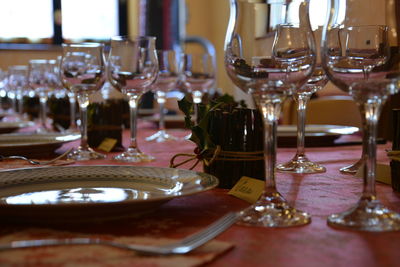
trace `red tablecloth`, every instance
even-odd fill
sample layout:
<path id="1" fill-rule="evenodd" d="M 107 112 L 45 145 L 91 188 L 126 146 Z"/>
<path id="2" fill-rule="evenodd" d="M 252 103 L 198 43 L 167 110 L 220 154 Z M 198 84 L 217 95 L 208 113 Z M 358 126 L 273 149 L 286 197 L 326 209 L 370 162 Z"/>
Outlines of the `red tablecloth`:
<path id="1" fill-rule="evenodd" d="M 310 159 L 318 162 L 327 168 L 327 173 L 305 175 L 277 173 L 277 183 L 278 189 L 286 199 L 299 209 L 309 212 L 312 216 L 312 224 L 302 227 L 275 229 L 239 226 L 235 225 L 221 235 L 218 239 L 233 243 L 236 247 L 213 262 L 210 266 L 363 266 L 400 266 L 400 232 L 382 233 L 371 233 L 337 230 L 327 226 L 326 219 L 328 215 L 345 210 L 353 205 L 359 198 L 362 187 L 361 179 L 339 173 L 339 168 L 354 162 L 360 158 L 361 146 L 340 146 L 338 147 L 307 148 L 307 153 Z M 163 205 L 156 211 L 136 219 L 126 219 L 118 222 L 83 225 L 68 225 L 55 227 L 62 230 L 70 230 L 88 233 L 102 233 L 120 235 L 143 235 L 167 237 L 182 237 L 206 225 L 228 211 L 240 210 L 249 204 L 227 194 L 227 190 L 215 189 L 204 193 L 175 199 Z M 154 129 L 142 128 L 139 135 L 139 144 L 142 150 L 155 156 L 157 161 L 133 165 L 139 165 L 168 167 L 170 158 L 177 153 L 192 153 L 194 145 L 188 141 L 170 142 L 161 144 L 145 142 L 144 137 L 154 133 Z M 390 208 L 400 212 L 400 198 L 388 185 L 376 184 L 379 199 Z M 281 162 L 289 160 L 294 154 L 295 148 L 278 149 L 277 161 Z M 116 153 L 110 153 L 107 160 L 83 162 L 76 164 L 120 164 L 110 159 Z M 391 147 L 379 144 L 378 157 L 380 161 L 388 162 L 384 150 Z M 3 225 L 0 232 L 5 233 L 17 230 L 28 226 Z M 184 137 L 188 132 L 177 130 L 171 132 Z M 60 151 L 64 150 L 75 143 L 63 146 Z"/>

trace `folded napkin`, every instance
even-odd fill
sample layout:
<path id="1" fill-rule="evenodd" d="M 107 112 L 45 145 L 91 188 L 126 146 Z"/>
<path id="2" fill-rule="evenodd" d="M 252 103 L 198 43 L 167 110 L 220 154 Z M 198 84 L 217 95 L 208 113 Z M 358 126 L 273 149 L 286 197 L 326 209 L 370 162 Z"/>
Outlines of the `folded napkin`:
<path id="1" fill-rule="evenodd" d="M 165 256 L 143 255 L 128 250 L 99 245 L 75 245 L 18 249 L 0 252 L 0 266 L 96 266 L 177 266 L 181 267 L 190 266 L 198 266 L 209 262 L 221 254 L 227 251 L 233 247 L 231 243 L 213 240 L 186 255 L 171 255 Z M 89 237 L 87 234 L 82 234 L 44 229 L 33 228 L 0 237 L 0 244 L 19 240 L 57 238 Z M 136 244 L 159 245 L 176 241 L 177 240 L 162 238 L 117 236 L 105 235 L 96 235 L 95 238 L 101 238 L 127 244 Z"/>

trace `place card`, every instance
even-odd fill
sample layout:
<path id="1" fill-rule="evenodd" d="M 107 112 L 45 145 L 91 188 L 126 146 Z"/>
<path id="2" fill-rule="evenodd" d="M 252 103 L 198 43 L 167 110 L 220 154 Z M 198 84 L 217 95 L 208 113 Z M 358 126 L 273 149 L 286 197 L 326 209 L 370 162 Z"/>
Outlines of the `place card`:
<path id="1" fill-rule="evenodd" d="M 380 164 L 378 163 L 376 167 L 376 181 L 386 184 L 391 185 L 391 169 L 389 165 L 385 164 Z M 363 172 L 364 168 L 360 167 L 357 172 L 356 175 L 356 177 L 362 178 L 363 176 Z"/>
<path id="2" fill-rule="evenodd" d="M 98 147 L 98 149 L 106 152 L 110 152 L 113 149 L 117 142 L 117 139 L 111 138 L 105 138 L 100 144 Z"/>
<path id="3" fill-rule="evenodd" d="M 261 195 L 264 189 L 265 183 L 265 182 L 261 180 L 244 176 L 240 178 L 240 179 L 233 187 L 228 193 L 229 194 L 246 201 L 250 203 L 252 203 L 256 202 Z"/>

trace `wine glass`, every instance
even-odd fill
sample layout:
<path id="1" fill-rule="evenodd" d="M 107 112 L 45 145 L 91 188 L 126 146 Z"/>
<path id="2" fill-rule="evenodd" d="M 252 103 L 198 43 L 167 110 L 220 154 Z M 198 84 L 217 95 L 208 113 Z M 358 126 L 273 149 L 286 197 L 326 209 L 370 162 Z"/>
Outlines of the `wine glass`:
<path id="1" fill-rule="evenodd" d="M 158 132 L 146 138 L 146 141 L 150 141 L 163 142 L 170 140 L 178 140 L 178 138 L 171 135 L 166 132 L 165 123 L 165 111 L 164 104 L 166 101 L 166 94 L 170 91 L 176 88 L 177 83 L 180 73 L 180 61 L 179 54 L 172 50 L 158 50 L 157 55 L 159 68 L 157 80 L 155 82 L 152 87 L 155 92 L 156 99 L 159 107 L 159 121 Z"/>
<path id="2" fill-rule="evenodd" d="M 70 110 L 69 115 L 70 119 L 69 120 L 69 126 L 67 130 L 66 128 L 66 132 L 74 133 L 79 132 L 79 130 L 76 121 L 76 96 L 74 92 L 69 90 L 62 85 L 61 80 L 60 82 L 60 86 L 59 90 L 63 96 L 67 95 L 69 102 Z M 60 69 L 61 59 L 62 61 L 62 56 L 58 56 L 56 60 L 56 73 L 59 73 Z"/>
<path id="3" fill-rule="evenodd" d="M 355 101 L 359 105 L 365 120 L 363 145 L 366 152 L 363 158 L 363 191 L 361 197 L 356 205 L 345 212 L 329 215 L 328 224 L 334 227 L 366 231 L 387 231 L 400 230 L 400 214 L 390 210 L 378 200 L 375 189 L 376 161 L 376 139 L 378 118 L 383 104 L 390 94 L 398 90 L 397 85 L 399 77 L 399 42 L 398 38 L 399 30 L 395 25 L 397 13 L 393 10 L 376 19 L 379 8 L 372 6 L 367 10 L 371 10 L 370 14 L 362 14 L 362 18 L 357 16 L 356 12 L 363 1 L 346 1 L 340 2 L 347 4 L 345 10 L 337 1 L 332 1 L 330 18 L 323 32 L 322 55 L 323 66 L 330 80 L 341 89 L 350 93 Z M 352 16 L 340 16 L 339 12 L 344 11 L 348 12 L 353 11 Z M 367 24 L 369 19 L 383 24 Z M 384 2 L 389 5 L 388 1 Z"/>
<path id="4" fill-rule="evenodd" d="M 192 96 L 194 105 L 194 118 L 197 123 L 198 117 L 198 106 L 202 101 L 204 94 L 208 92 L 215 82 L 216 71 L 215 70 L 215 61 L 213 56 L 209 54 L 184 54 L 182 61 L 182 75 L 184 84 L 187 91 Z"/>
<path id="5" fill-rule="evenodd" d="M 13 65 L 8 68 L 8 80 L 7 85 L 9 90 L 14 95 L 11 99 L 12 107 L 12 111 L 16 116 L 16 120 L 24 120 L 23 105 L 23 97 L 24 93 L 28 88 L 28 66 L 24 65 Z"/>
<path id="6" fill-rule="evenodd" d="M 40 108 L 40 117 L 41 127 L 37 130 L 40 132 L 51 132 L 51 131 L 47 124 L 47 102 L 50 92 L 58 87 L 60 83 L 57 75 L 55 71 L 56 63 L 54 60 L 37 59 L 29 60 L 29 64 L 28 81 L 30 86 L 35 92 L 39 96 Z"/>
<path id="7" fill-rule="evenodd" d="M 104 73 L 105 69 L 104 57 L 103 53 L 104 45 L 99 43 L 82 43 L 80 44 L 63 44 L 62 57 L 60 67 L 60 76 L 62 84 L 69 90 L 76 94 L 80 110 L 81 126 L 81 139 L 80 146 L 69 154 L 68 158 L 76 160 L 81 160 L 100 159 L 105 158 L 105 155 L 97 152 L 90 148 L 87 141 L 87 108 L 89 104 L 89 95 L 101 89 L 105 81 Z"/>
<path id="8" fill-rule="evenodd" d="M 305 133 L 306 111 L 307 105 L 310 99 L 312 94 L 320 90 L 325 86 L 328 81 L 328 79 L 322 67 L 319 64 L 314 70 L 312 76 L 303 87 L 300 88 L 294 93 L 293 97 L 297 105 L 297 150 L 295 155 L 290 161 L 283 163 L 277 165 L 277 170 L 284 172 L 299 173 L 321 173 L 326 171 L 325 167 L 315 162 L 309 160 L 305 153 Z"/>
<path id="9" fill-rule="evenodd" d="M 118 36 L 112 38 L 108 66 L 108 77 L 112 85 L 118 90 L 129 97 L 130 117 L 130 144 L 126 151 L 121 154 L 117 155 L 114 159 L 126 162 L 143 162 L 155 160 L 153 157 L 140 151 L 137 142 L 136 134 L 137 130 L 137 111 L 140 99 L 143 94 L 151 89 L 151 86 L 157 78 L 158 70 L 158 62 L 155 47 L 155 37 L 143 36 L 134 37 L 132 36 Z"/>
<path id="10" fill-rule="evenodd" d="M 277 190 L 275 180 L 276 148 L 277 124 L 282 104 L 286 97 L 294 93 L 297 88 L 301 88 L 312 75 L 315 64 L 315 45 L 310 25 L 308 11 L 309 5 L 308 1 L 270 1 L 260 2 L 231 0 L 231 17 L 227 33 L 225 48 L 225 64 L 228 75 L 237 86 L 244 91 L 251 94 L 263 117 L 265 132 L 264 154 L 266 161 L 266 171 L 264 192 L 256 202 L 241 213 L 239 223 L 250 226 L 279 227 L 299 226 L 310 223 L 311 219 L 309 214 L 292 207 Z M 292 35 L 288 39 L 285 34 L 289 28 L 294 28 L 297 33 L 294 40 Z"/>

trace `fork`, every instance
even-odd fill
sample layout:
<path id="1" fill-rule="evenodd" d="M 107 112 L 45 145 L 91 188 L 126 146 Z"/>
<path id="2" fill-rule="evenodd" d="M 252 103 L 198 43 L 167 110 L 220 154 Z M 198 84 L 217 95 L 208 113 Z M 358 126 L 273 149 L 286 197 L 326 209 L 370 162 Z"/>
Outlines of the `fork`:
<path id="1" fill-rule="evenodd" d="M 60 155 L 50 160 L 46 161 L 41 161 L 33 160 L 23 156 L 4 156 L 0 155 L 0 161 L 7 159 L 18 159 L 26 161 L 34 165 L 47 165 L 55 162 L 60 159 L 64 158 L 70 151 L 71 153 L 72 148 L 71 148 L 67 150 L 67 151 Z"/>
<path id="2" fill-rule="evenodd" d="M 0 244 L 0 251 L 3 251 L 13 249 L 38 247 L 68 245 L 102 245 L 115 247 L 130 250 L 141 253 L 148 254 L 168 255 L 169 254 L 185 254 L 204 244 L 224 231 L 232 225 L 238 219 L 238 213 L 234 212 L 230 212 L 213 223 L 204 229 L 177 242 L 159 246 L 140 245 L 132 244 L 124 244 L 112 241 L 110 241 L 98 238 L 75 238 L 53 239 L 27 240 L 14 241 L 7 244 Z"/>

